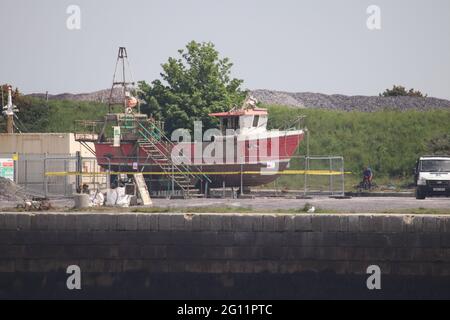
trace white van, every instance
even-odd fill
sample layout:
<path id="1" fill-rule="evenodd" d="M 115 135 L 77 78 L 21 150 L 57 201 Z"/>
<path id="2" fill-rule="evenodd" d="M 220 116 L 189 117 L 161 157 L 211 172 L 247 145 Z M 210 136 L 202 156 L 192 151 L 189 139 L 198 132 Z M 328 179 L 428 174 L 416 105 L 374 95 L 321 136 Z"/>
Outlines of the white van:
<path id="1" fill-rule="evenodd" d="M 430 196 L 450 196 L 450 156 L 424 156 L 419 158 L 416 164 L 415 171 L 416 199 L 424 199 Z"/>

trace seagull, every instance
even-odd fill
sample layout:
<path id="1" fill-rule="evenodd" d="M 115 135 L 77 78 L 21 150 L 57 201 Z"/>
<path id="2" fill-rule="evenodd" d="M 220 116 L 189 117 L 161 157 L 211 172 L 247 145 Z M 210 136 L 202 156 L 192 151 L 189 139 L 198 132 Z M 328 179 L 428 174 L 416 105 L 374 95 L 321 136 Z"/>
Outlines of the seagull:
<path id="1" fill-rule="evenodd" d="M 315 211 L 315 207 L 314 206 L 310 206 L 312 207 L 308 209 L 307 212 L 308 213 L 314 213 Z"/>

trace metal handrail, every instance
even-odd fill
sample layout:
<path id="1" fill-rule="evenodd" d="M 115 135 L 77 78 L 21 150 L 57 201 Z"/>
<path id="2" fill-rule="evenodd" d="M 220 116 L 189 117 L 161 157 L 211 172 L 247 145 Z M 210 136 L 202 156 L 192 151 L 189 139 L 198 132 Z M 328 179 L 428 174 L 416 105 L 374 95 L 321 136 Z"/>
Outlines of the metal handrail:
<path id="1" fill-rule="evenodd" d="M 173 147 L 171 148 L 175 147 L 175 145 L 165 134 L 161 129 L 152 122 L 151 123 L 151 124 L 156 131 L 157 131 L 162 139 L 167 143 Z M 208 176 L 203 173 L 196 167 L 195 168 L 196 170 L 199 174 L 201 176 L 211 183 L 212 181 Z M 177 159 L 185 160 L 191 161 L 185 156 L 177 156 L 176 160 Z M 189 172 L 191 172 L 188 167 L 184 165 L 182 161 L 180 161 L 181 166 Z M 167 153 L 169 154 L 170 150 L 164 147 L 165 148 Z M 145 127 L 143 128 L 147 131 L 148 131 Z M 193 175 L 194 177 L 197 175 Z M 143 126 L 142 124 L 139 125 Z"/>
<path id="2" fill-rule="evenodd" d="M 98 126 L 104 123 L 102 120 L 75 120 L 74 123 L 76 128 L 79 129 L 83 128 L 90 133 L 97 133 Z"/>
<path id="3" fill-rule="evenodd" d="M 295 125 L 299 124 L 302 120 L 306 118 L 306 115 L 300 115 L 292 121 L 285 121 L 283 126 L 282 126 L 278 129 L 283 130 L 292 130 Z M 295 130 L 295 127 L 294 128 Z"/>
<path id="4" fill-rule="evenodd" d="M 184 165 L 182 161 L 178 161 L 180 162 L 179 166 L 174 164 L 175 167 L 181 166 L 190 176 L 196 178 L 200 176 L 204 178 L 209 182 L 211 183 L 212 181 L 208 176 L 203 173 L 197 168 L 195 166 L 195 168 L 198 173 L 197 175 L 186 166 Z M 162 140 L 163 140 L 173 147 L 175 147 L 175 144 L 170 140 L 167 137 L 157 126 L 152 123 L 153 128 L 157 130 Z M 142 123 L 138 122 L 139 126 L 149 135 L 152 136 L 151 132 L 145 127 Z M 152 141 L 139 130 L 139 131 L 143 137 L 147 139 L 154 147 L 159 149 Z M 167 154 L 164 154 L 167 158 L 170 153 L 170 150 L 166 148 L 164 144 L 161 144 L 161 146 Z M 176 157 L 177 160 L 191 160 L 183 156 L 184 157 L 176 156 Z"/>

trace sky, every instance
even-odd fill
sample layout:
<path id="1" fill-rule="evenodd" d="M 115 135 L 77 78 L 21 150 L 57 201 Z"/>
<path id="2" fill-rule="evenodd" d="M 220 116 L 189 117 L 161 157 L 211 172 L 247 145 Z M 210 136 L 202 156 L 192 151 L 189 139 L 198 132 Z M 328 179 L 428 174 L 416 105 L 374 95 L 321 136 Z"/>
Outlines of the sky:
<path id="1" fill-rule="evenodd" d="M 75 93 L 88 92 L 111 87 L 118 46 L 126 46 L 135 80 L 152 81 L 160 77 L 161 64 L 192 40 L 213 42 L 222 56 L 230 58 L 233 63 L 232 75 L 244 80 L 244 88 L 354 95 L 376 95 L 394 84 L 417 88 L 430 96 L 450 99 L 450 0 L 242 0 L 46 0 L 0 0 L 0 28 L 2 35 L 0 54 L 0 83 L 10 83 L 26 93 L 49 91 L 53 94 L 68 92 Z M 66 11 L 71 4 L 80 8 L 80 29 L 69 29 L 66 22 L 73 15 Z M 380 9 L 380 29 L 370 30 L 366 22 L 373 15 L 366 10 L 372 4 Z"/>

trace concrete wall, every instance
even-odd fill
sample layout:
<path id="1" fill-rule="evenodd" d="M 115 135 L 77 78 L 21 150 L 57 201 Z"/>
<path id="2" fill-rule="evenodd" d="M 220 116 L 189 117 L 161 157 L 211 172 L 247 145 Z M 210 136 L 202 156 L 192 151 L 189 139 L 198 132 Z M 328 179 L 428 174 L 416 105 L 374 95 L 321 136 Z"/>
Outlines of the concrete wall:
<path id="1" fill-rule="evenodd" d="M 0 298 L 19 297 L 103 297 L 168 298 L 411 298 L 450 297 L 450 216 L 370 215 L 351 214 L 347 215 L 290 215 L 140 214 L 124 213 L 116 214 L 52 213 L 0 213 Z M 66 267 L 73 264 L 80 266 L 82 273 L 82 290 L 72 292 L 66 288 Z M 381 268 L 382 290 L 367 290 L 367 266 L 376 264 Z"/>
<path id="2" fill-rule="evenodd" d="M 44 154 L 46 153 L 54 155 L 61 155 L 70 154 L 74 155 L 77 151 L 81 152 L 83 157 L 92 157 L 93 155 L 77 141 L 75 141 L 73 133 L 23 133 L 19 134 L 0 134 L 0 154 L 16 153 L 29 154 Z M 92 143 L 89 144 L 93 147 Z"/>
<path id="3" fill-rule="evenodd" d="M 45 172 L 55 172 L 76 171 L 76 162 L 74 158 L 77 151 L 81 151 L 81 156 L 85 158 L 82 163 L 82 171 L 87 173 L 92 172 L 99 172 L 100 168 L 97 164 L 94 155 L 87 149 L 74 139 L 74 133 L 26 133 L 22 134 L 0 134 L 0 158 L 12 158 L 13 153 L 19 153 L 19 160 L 16 164 L 15 171 L 15 182 L 30 192 L 50 196 L 70 196 L 76 189 L 75 183 L 76 179 L 75 175 L 63 176 L 52 176 L 45 179 Z M 81 182 L 90 184 L 93 189 L 100 183 L 106 185 L 106 176 L 94 176 L 84 175 Z M 93 150 L 94 148 L 93 143 L 87 143 Z M 44 163 L 45 158 L 49 159 Z"/>

